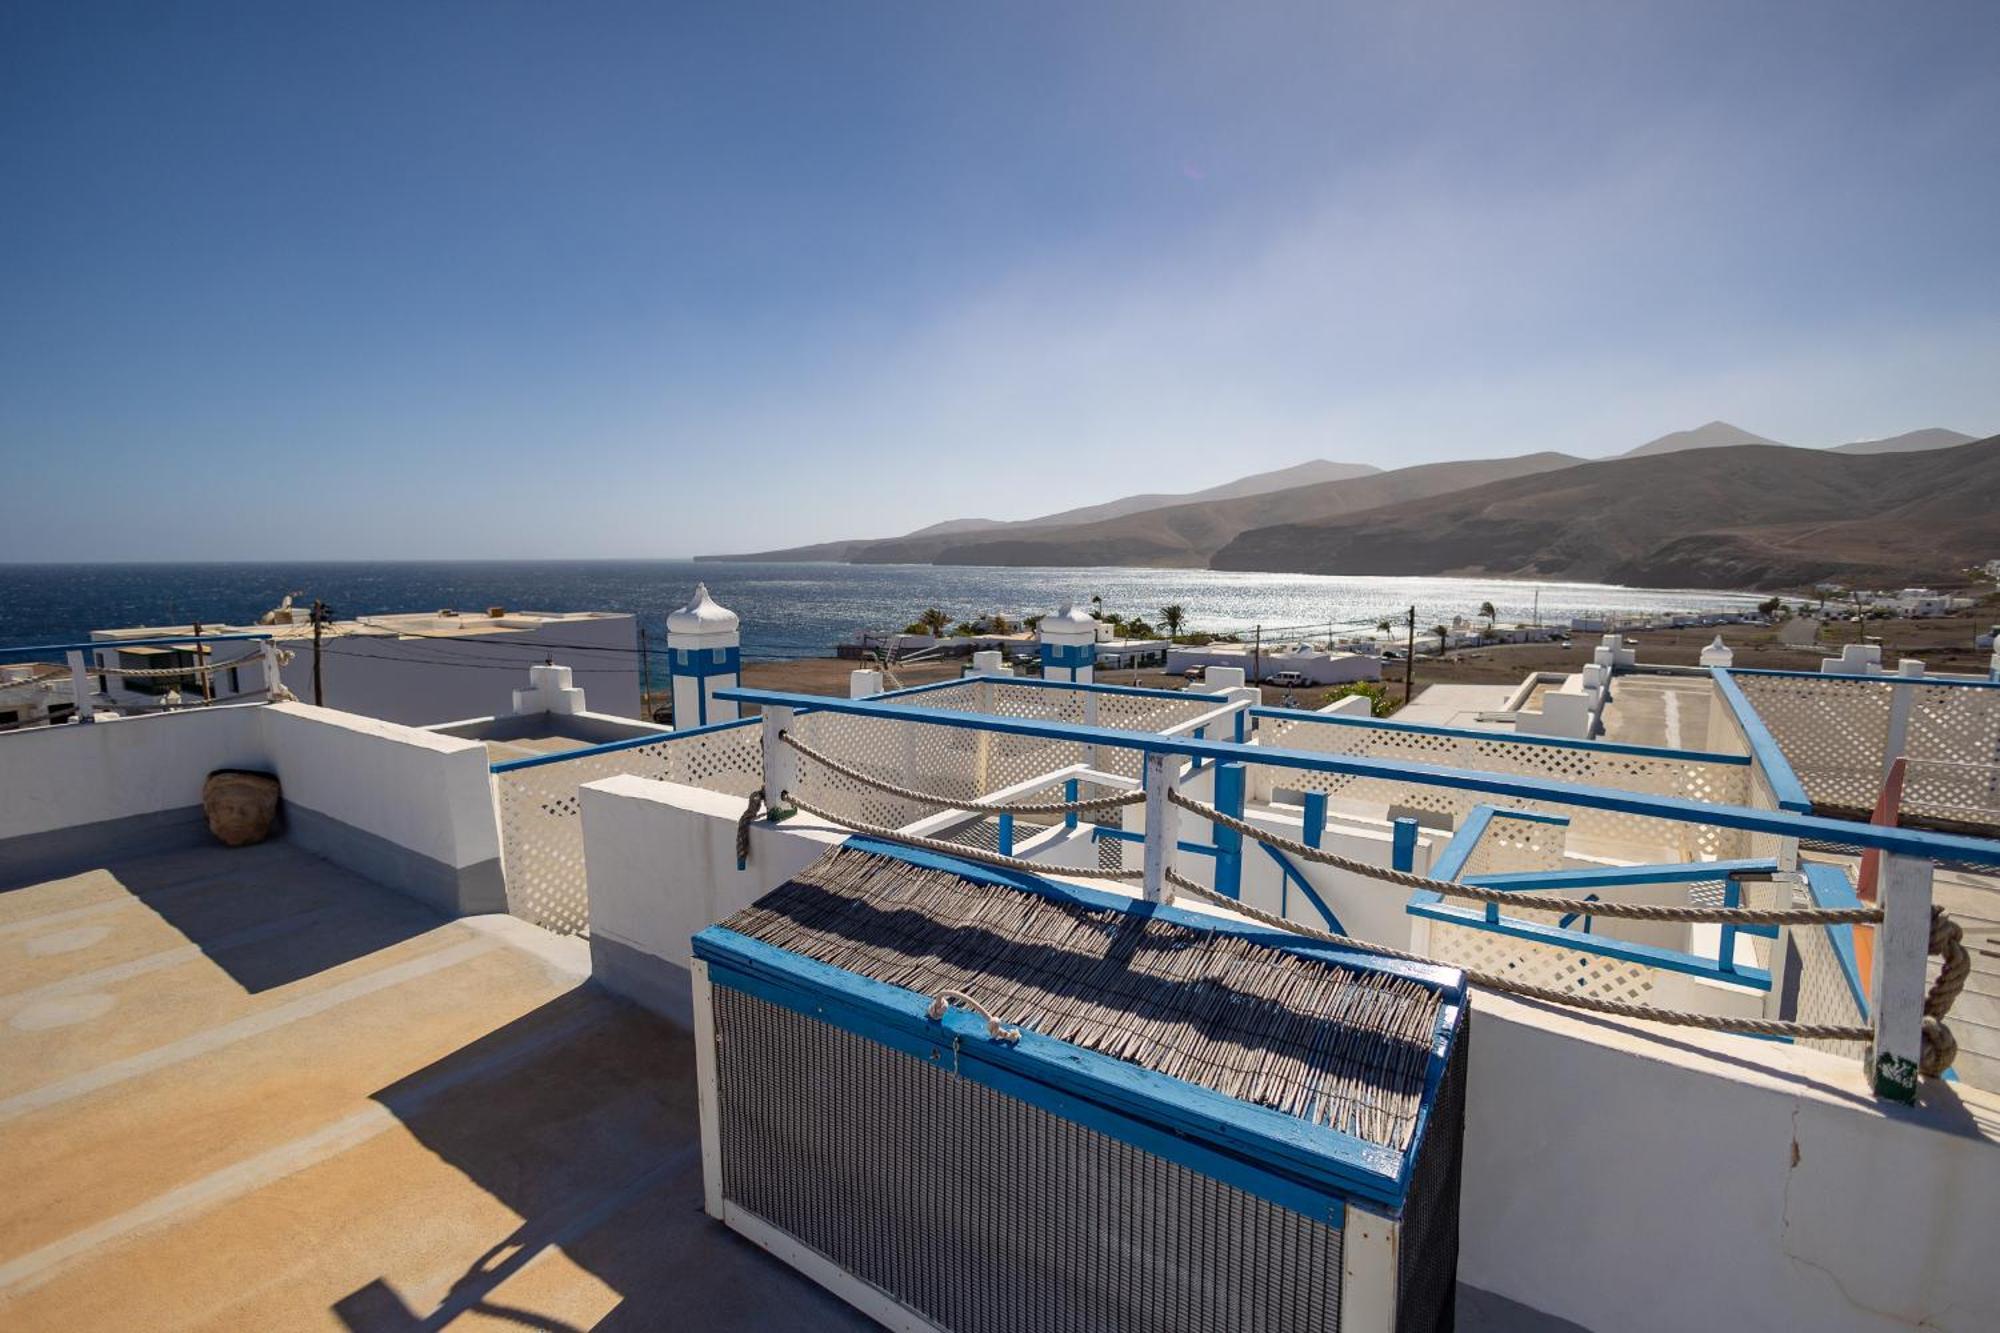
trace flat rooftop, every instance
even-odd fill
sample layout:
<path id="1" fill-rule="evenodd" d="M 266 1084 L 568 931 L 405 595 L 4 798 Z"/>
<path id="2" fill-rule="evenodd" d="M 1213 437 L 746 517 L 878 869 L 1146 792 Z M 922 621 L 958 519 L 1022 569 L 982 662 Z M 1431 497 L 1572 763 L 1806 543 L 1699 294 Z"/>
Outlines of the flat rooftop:
<path id="1" fill-rule="evenodd" d="M 874 1326 L 703 1214 L 690 1037 L 584 982 L 584 948 L 505 917 L 451 920 L 277 841 L 238 851 L 210 848 L 157 856 L 0 892 L 0 1138 L 10 1188 L 0 1195 L 0 1325 L 27 1330 L 139 1328 L 295 1329 L 579 1328 L 842 1329 Z"/>
<path id="2" fill-rule="evenodd" d="M 351 619 L 330 620 L 322 629 L 322 637 L 480 637 L 533 632 L 548 626 L 612 619 L 632 619 L 630 613 L 606 611 L 549 612 L 509 610 L 497 618 L 482 610 L 465 610 L 446 615 L 436 611 L 384 614 Z M 234 625 L 204 624 L 201 631 L 208 635 L 260 633 L 279 639 L 311 639 L 313 631 L 306 608 L 295 607 L 291 623 Z M 113 646 L 120 639 L 170 638 L 192 636 L 193 625 L 124 627 L 92 630 L 92 637 Z"/>

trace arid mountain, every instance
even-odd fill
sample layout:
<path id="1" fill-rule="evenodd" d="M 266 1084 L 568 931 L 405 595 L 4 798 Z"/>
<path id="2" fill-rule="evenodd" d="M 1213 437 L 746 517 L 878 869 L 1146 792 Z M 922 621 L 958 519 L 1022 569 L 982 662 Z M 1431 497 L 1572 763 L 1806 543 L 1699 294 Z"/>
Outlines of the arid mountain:
<path id="1" fill-rule="evenodd" d="M 1591 462 L 1552 475 L 1520 477 L 1354 514 L 1245 531 L 1216 554 L 1215 568 L 1319 573 L 1440 575 L 1467 573 L 1594 580 L 1655 587 L 1803 588 L 1825 579 L 1864 583 L 1948 582 L 2000 551 L 2000 435 L 1956 448 L 1884 456 L 1770 446 L 1738 446 Z"/>
<path id="2" fill-rule="evenodd" d="M 1775 445 L 1781 443 L 1751 433 L 1729 423 L 1717 420 L 1693 429 L 1678 431 L 1662 436 L 1616 456 L 1620 458 L 1631 458 L 1701 449 L 1743 445 Z"/>
<path id="3" fill-rule="evenodd" d="M 1273 524 L 1327 518 L 1438 495 L 1502 479 L 1572 467 L 1581 461 L 1563 454 L 1541 453 L 1514 458 L 1429 464 L 1262 494 L 1171 506 L 1093 523 L 1073 524 L 1020 533 L 978 534 L 943 547 L 927 558 L 933 563 L 964 565 L 1059 566 L 1126 565 L 1199 568 L 1242 531 Z M 884 543 L 859 557 L 868 563 L 903 555 L 900 543 Z"/>
<path id="4" fill-rule="evenodd" d="M 1921 452 L 1944 448 L 1952 448 L 1975 441 L 1976 437 L 1946 428 L 1930 427 L 1880 439 L 1858 441 L 1833 447 L 1833 452 L 1853 454 L 1873 454 Z"/>
<path id="5" fill-rule="evenodd" d="M 835 561 L 857 563 L 931 563 L 945 549 L 972 534 L 996 534 L 1100 522 L 1155 510 L 1201 502 L 1237 499 L 1378 474 L 1381 470 L 1373 465 L 1314 460 L 1282 469 L 1251 475 L 1201 491 L 1183 494 L 1147 493 L 1025 520 L 955 519 L 932 524 L 897 538 L 846 540 L 751 554 L 696 557 L 702 560 L 785 561 Z"/>

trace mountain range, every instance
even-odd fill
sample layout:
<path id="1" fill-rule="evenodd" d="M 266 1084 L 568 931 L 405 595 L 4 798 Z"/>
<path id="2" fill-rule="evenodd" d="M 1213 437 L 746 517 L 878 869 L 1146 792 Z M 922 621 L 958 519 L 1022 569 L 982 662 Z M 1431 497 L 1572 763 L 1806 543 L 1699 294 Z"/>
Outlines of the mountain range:
<path id="1" fill-rule="evenodd" d="M 1984 440 L 1937 427 L 1825 449 L 1796 449 L 1718 421 L 1661 437 L 1611 458 L 1590 461 L 1555 452 L 1389 469 L 1319 460 L 1184 495 L 1144 494 L 1025 520 L 954 519 L 889 539 L 863 539 L 715 559 L 1066 567 L 1113 565 L 1354 574 L 1480 574 L 1589 580 L 1658 587 L 1798 588 L 1826 580 L 1881 583 L 1952 582 L 1966 567 L 2000 555 L 2000 435 Z"/>

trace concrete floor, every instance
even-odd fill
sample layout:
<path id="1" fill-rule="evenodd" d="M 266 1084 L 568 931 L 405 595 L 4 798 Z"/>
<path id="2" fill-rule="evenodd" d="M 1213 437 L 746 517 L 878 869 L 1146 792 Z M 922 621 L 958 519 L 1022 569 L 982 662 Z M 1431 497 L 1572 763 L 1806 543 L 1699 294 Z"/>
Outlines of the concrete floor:
<path id="1" fill-rule="evenodd" d="M 1610 701 L 1603 714 L 1603 739 L 1616 742 L 1699 750 L 1708 748 L 1709 711 L 1713 688 L 1708 678 L 1636 674 L 1615 677 Z"/>
<path id="2" fill-rule="evenodd" d="M 502 917 L 451 922 L 284 844 L 170 855 L 0 893 L 0 1247 L 0 1328 L 31 1329 L 859 1328 L 863 1320 L 702 1215 L 691 1046 L 686 1035 L 581 982 L 581 947 Z"/>

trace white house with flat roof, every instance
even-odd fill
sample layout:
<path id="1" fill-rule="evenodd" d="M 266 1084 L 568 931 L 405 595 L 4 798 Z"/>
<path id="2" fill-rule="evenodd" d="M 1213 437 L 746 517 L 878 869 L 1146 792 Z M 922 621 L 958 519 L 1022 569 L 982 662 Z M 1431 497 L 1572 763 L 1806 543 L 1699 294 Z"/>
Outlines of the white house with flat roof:
<path id="1" fill-rule="evenodd" d="M 333 620 L 319 627 L 319 678 L 315 693 L 314 627 L 305 616 L 292 612 L 289 622 L 256 626 L 204 625 L 205 634 L 270 633 L 279 647 L 283 685 L 298 699 L 393 722 L 420 725 L 509 712 L 513 693 L 534 665 L 552 662 L 569 668 L 597 711 L 633 717 L 640 712 L 639 655 L 636 616 L 621 611 L 541 612 L 493 610 L 402 613 Z M 208 701 L 264 697 L 258 644 L 223 641 L 212 644 L 118 644 L 190 635 L 193 626 L 137 627 L 93 631 L 91 638 L 106 645 L 92 654 L 99 677 L 100 706 L 136 713 L 205 700 L 201 675 L 209 676 Z"/>

